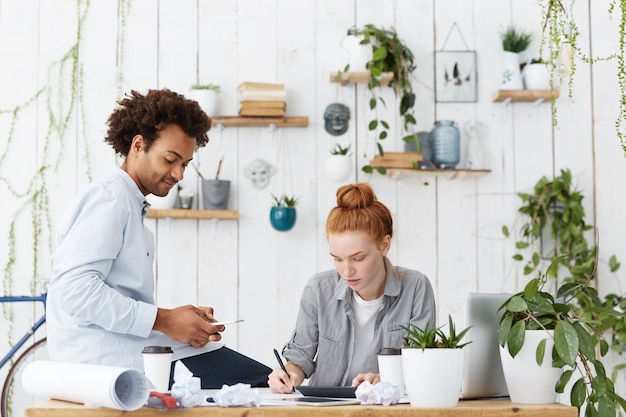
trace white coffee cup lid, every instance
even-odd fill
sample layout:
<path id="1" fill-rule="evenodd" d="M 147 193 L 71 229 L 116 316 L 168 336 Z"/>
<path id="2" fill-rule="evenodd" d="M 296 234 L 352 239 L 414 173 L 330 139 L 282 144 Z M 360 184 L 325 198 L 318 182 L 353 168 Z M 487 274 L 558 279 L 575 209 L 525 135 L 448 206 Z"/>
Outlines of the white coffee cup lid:
<path id="1" fill-rule="evenodd" d="M 173 353 L 172 347 L 168 346 L 146 346 L 145 348 L 144 346 L 142 353 Z"/>

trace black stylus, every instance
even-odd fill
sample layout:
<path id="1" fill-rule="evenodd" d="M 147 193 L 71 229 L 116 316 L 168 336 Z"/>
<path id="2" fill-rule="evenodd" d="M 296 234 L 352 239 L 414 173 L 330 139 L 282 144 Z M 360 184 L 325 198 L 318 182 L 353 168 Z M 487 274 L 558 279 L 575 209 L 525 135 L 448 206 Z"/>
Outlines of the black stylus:
<path id="1" fill-rule="evenodd" d="M 281 368 L 288 376 L 289 378 L 289 374 L 278 352 L 276 349 L 273 349 L 274 353 L 279 364 Z M 291 392 L 295 392 L 295 387 L 293 387 Z"/>

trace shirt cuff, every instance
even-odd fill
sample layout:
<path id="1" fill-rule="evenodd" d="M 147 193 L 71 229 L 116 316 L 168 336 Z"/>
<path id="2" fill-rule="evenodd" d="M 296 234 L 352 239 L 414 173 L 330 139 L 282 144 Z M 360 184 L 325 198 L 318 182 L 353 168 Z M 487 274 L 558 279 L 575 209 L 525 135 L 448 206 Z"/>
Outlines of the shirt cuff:
<path id="1" fill-rule="evenodd" d="M 130 329 L 129 334 L 145 338 L 149 337 L 152 330 L 156 319 L 158 307 L 155 305 L 139 301 L 137 303 L 137 312 L 135 320 Z"/>

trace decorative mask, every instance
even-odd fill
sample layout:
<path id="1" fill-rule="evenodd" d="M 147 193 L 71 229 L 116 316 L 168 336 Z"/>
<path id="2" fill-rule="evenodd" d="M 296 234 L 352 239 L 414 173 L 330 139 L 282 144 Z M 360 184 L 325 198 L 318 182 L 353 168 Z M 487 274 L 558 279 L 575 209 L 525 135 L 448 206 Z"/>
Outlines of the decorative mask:
<path id="1" fill-rule="evenodd" d="M 244 169 L 244 175 L 251 181 L 253 186 L 258 189 L 262 189 L 266 188 L 269 183 L 271 177 L 275 172 L 274 167 L 267 162 L 261 159 L 257 158 L 249 163 Z"/>
<path id="2" fill-rule="evenodd" d="M 348 107 L 340 103 L 331 103 L 326 109 L 324 113 L 325 125 L 325 130 L 330 134 L 334 136 L 339 136 L 344 134 L 348 128 L 348 122 L 350 118 L 350 111 Z"/>

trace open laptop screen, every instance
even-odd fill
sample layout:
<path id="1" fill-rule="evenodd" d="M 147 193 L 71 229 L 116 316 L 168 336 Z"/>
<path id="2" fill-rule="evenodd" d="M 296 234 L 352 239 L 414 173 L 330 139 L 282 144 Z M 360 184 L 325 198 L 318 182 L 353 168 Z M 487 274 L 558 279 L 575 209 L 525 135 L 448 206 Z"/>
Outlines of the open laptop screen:
<path id="1" fill-rule="evenodd" d="M 498 397 L 509 396 L 503 374 L 497 337 L 497 332 L 501 315 L 498 309 L 512 294 L 503 293 L 467 293 L 466 298 L 466 326 L 472 326 L 465 337 L 465 340 L 473 342 L 464 347 L 464 368 L 461 398 L 466 399 L 471 398 Z"/>

